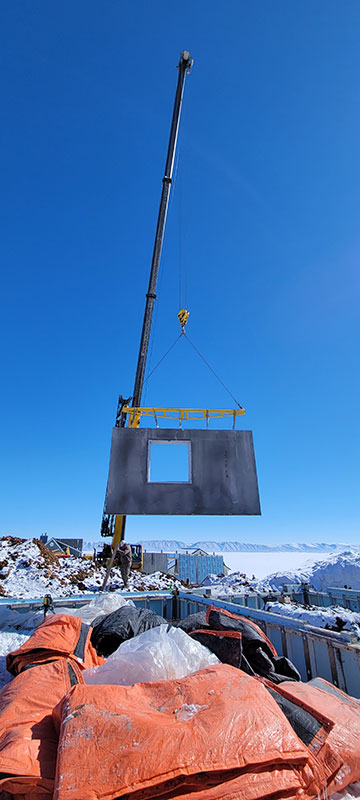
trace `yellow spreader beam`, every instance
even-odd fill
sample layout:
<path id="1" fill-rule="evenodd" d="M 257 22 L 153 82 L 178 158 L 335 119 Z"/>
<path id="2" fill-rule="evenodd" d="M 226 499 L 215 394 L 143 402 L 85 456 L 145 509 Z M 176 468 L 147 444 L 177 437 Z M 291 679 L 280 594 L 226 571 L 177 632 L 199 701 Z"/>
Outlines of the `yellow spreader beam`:
<path id="1" fill-rule="evenodd" d="M 205 419 L 207 421 L 216 418 L 228 418 L 235 419 L 237 416 L 245 414 L 245 408 L 235 409 L 220 409 L 168 408 L 132 407 L 124 406 L 121 412 L 129 415 L 129 427 L 137 427 L 135 423 L 139 421 L 142 416 L 152 417 L 156 420 L 158 418 L 176 419 L 180 421 L 189 420 Z"/>

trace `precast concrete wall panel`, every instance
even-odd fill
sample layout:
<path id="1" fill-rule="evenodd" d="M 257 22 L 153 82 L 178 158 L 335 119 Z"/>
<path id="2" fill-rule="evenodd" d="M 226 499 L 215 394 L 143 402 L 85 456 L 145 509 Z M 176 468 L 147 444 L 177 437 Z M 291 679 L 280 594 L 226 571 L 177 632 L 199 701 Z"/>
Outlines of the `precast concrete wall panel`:
<path id="1" fill-rule="evenodd" d="M 261 514 L 252 435 L 252 431 L 157 429 L 136 429 L 116 427 L 113 431 L 106 501 L 106 512 L 110 514 L 181 515 L 256 515 Z M 183 482 L 168 481 L 154 482 L 149 479 L 150 444 L 159 442 L 189 444 L 189 479 Z"/>

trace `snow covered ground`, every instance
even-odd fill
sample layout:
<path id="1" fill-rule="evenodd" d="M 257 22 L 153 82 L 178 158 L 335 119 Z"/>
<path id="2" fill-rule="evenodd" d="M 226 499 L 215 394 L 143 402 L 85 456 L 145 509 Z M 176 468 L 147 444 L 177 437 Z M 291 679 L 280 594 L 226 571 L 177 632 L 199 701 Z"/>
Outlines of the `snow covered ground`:
<path id="1" fill-rule="evenodd" d="M 0 594 L 5 597 L 34 598 L 49 593 L 54 597 L 58 597 L 100 590 L 105 576 L 105 569 L 84 558 L 57 558 L 38 540 L 23 540 L 12 537 L 4 537 L 0 542 Z M 225 562 L 233 573 L 222 583 L 225 590 L 230 589 L 236 577 L 235 572 L 245 573 L 255 591 L 267 591 L 271 588 L 281 590 L 284 583 L 308 582 L 319 589 L 346 584 L 360 589 L 360 554 L 357 550 L 344 553 L 311 554 L 292 552 L 266 553 L 242 553 L 229 552 L 225 554 Z M 128 590 L 147 590 L 166 589 L 179 584 L 175 579 L 159 573 L 148 575 L 132 571 Z M 124 589 L 120 571 L 116 566 L 111 572 L 109 587 L 113 590 Z"/>
<path id="2" fill-rule="evenodd" d="M 270 574 L 264 579 L 256 582 L 256 588 L 266 591 L 270 588 L 281 590 L 283 584 L 300 583 L 310 583 L 316 590 L 325 591 L 329 587 L 344 587 L 345 584 L 353 589 L 360 590 L 360 553 L 357 551 L 345 551 L 345 552 L 328 555 L 311 563 L 306 563 L 297 569 L 287 570 L 282 570 L 279 564 L 277 573 Z"/>
<path id="3" fill-rule="evenodd" d="M 91 560 L 76 557 L 58 558 L 40 541 L 35 539 L 24 540 L 11 536 L 0 538 L 0 595 L 6 597 L 29 598 L 38 598 L 50 593 L 54 598 L 100 590 L 106 573 L 105 568 L 97 565 Z M 147 591 L 167 589 L 171 586 L 180 586 L 179 582 L 160 573 L 145 575 L 139 572 L 132 571 L 128 586 L 129 591 Z M 109 583 L 110 590 L 125 590 L 119 568 L 115 567 L 111 571 Z"/>
<path id="4" fill-rule="evenodd" d="M 284 565 L 298 556 L 291 554 L 278 554 L 277 563 L 281 570 L 269 574 L 269 568 L 266 572 L 264 561 L 261 567 L 256 568 L 256 561 L 251 562 L 252 569 L 245 570 L 244 559 L 238 557 L 246 554 L 229 554 L 234 557 L 233 565 L 238 571 L 232 570 L 227 577 L 221 579 L 216 576 L 209 576 L 210 580 L 206 580 L 206 584 L 221 587 L 224 593 L 228 594 L 251 589 L 257 592 L 282 591 L 284 584 L 295 584 L 308 583 L 318 590 L 323 591 L 330 587 L 349 587 L 360 590 L 360 553 L 356 551 L 349 551 L 344 553 L 328 554 L 320 560 L 308 559 L 296 569 L 284 569 Z M 272 554 L 266 554 L 265 558 L 270 569 Z M 257 559 L 263 554 L 256 554 Z"/>
<path id="5" fill-rule="evenodd" d="M 245 572 L 248 582 L 255 591 L 282 590 L 283 584 L 308 583 L 318 590 L 323 591 L 330 587 L 344 587 L 345 584 L 353 589 L 360 589 L 360 554 L 358 550 L 332 554 L 319 554 L 308 557 L 303 554 L 291 553 L 229 553 L 225 555 L 224 561 L 231 570 L 230 574 L 219 582 L 225 588 L 234 588 L 234 583 L 241 583 L 245 581 L 239 576 Z M 277 572 L 273 571 L 276 566 Z"/>
<path id="6" fill-rule="evenodd" d="M 354 612 L 340 607 L 308 609 L 294 603 L 285 604 L 274 602 L 269 602 L 266 606 L 266 610 L 279 614 L 284 617 L 290 617 L 299 619 L 307 624 L 340 632 L 343 630 L 353 633 L 360 641 L 360 613 Z"/>
<path id="7" fill-rule="evenodd" d="M 321 560 L 325 561 L 327 558 L 331 558 L 332 554 L 315 553 L 311 554 L 304 552 L 272 552 L 268 553 L 256 552 L 219 552 L 218 554 L 223 556 L 225 564 L 233 571 L 245 572 L 249 576 L 255 574 L 257 578 L 261 579 L 276 571 L 280 570 L 283 572 L 302 569 L 315 563 Z"/>

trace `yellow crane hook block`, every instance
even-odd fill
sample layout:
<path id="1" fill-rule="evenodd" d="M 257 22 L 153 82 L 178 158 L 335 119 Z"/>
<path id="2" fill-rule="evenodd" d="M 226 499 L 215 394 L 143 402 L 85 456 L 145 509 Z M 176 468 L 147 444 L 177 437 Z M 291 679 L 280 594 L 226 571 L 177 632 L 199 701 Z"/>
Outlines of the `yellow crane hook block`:
<path id="1" fill-rule="evenodd" d="M 189 312 L 185 309 L 180 309 L 180 310 L 177 315 L 183 332 L 188 320 L 189 316 Z"/>

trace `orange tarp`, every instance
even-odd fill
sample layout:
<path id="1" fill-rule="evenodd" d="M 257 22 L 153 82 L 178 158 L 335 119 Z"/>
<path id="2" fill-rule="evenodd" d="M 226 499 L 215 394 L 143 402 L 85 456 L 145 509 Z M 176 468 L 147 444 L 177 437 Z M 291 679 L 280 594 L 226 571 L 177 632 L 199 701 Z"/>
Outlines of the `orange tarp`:
<path id="1" fill-rule="evenodd" d="M 74 684 L 82 681 L 82 669 L 103 663 L 90 643 L 91 628 L 84 626 L 79 618 L 65 615 L 53 615 L 41 624 L 23 646 L 7 656 L 7 668 L 16 676 L 11 683 L 5 685 L 0 694 L 0 774 L 9 776 L 0 780 L 0 797 L 5 791 L 18 800 L 49 800 L 52 796 L 56 762 L 58 736 L 53 723 L 52 712 L 54 707 Z"/>
<path id="2" fill-rule="evenodd" d="M 19 650 L 7 656 L 8 669 L 17 676 L 0 693 L 0 798 L 18 800 L 156 800 L 312 800 L 327 786 L 328 793 L 337 791 L 360 778 L 360 703 L 324 681 L 322 687 L 289 681 L 276 685 L 265 679 L 252 677 L 229 665 L 220 664 L 192 674 L 180 680 L 141 683 L 130 686 L 85 686 L 81 670 L 103 663 L 89 642 L 90 630 L 79 618 L 55 614 L 48 618 Z"/>
<path id="3" fill-rule="evenodd" d="M 180 680 L 136 684 L 132 686 L 75 686 L 54 712 L 60 728 L 54 800 L 112 800 L 126 798 L 147 800 L 195 797 L 199 800 L 225 799 L 259 800 L 269 795 L 307 798 L 318 794 L 323 783 L 321 773 L 308 749 L 298 738 L 277 704 L 261 683 L 236 668 L 222 664 L 192 674 Z"/>
<path id="4" fill-rule="evenodd" d="M 6 790 L 17 796 L 36 799 L 51 798 L 55 771 L 58 739 L 52 717 L 53 707 L 71 687 L 71 683 L 66 659 L 60 659 L 48 664 L 42 664 L 20 674 L 4 687 L 0 696 L 0 773 L 15 776 L 0 780 L 0 792 Z M 74 665 L 78 680 L 82 680 L 79 667 Z"/>
<path id="5" fill-rule="evenodd" d="M 275 689 L 286 697 L 297 702 L 304 708 L 308 708 L 312 713 L 317 712 L 332 720 L 333 726 L 322 747 L 315 755 L 323 770 L 328 776 L 328 794 L 339 791 L 348 785 L 360 779 L 360 701 L 350 697 L 336 688 L 336 695 L 332 693 L 307 683 L 283 682 Z M 333 689 L 332 684 L 327 684 Z"/>
<path id="6" fill-rule="evenodd" d="M 40 663 L 51 658 L 71 656 L 84 670 L 104 663 L 104 659 L 98 656 L 95 649 L 90 641 L 91 627 L 83 624 L 80 618 L 68 615 L 54 614 L 45 619 L 23 645 L 17 650 L 7 655 L 6 660 L 7 671 L 16 676 L 28 663 Z"/>

